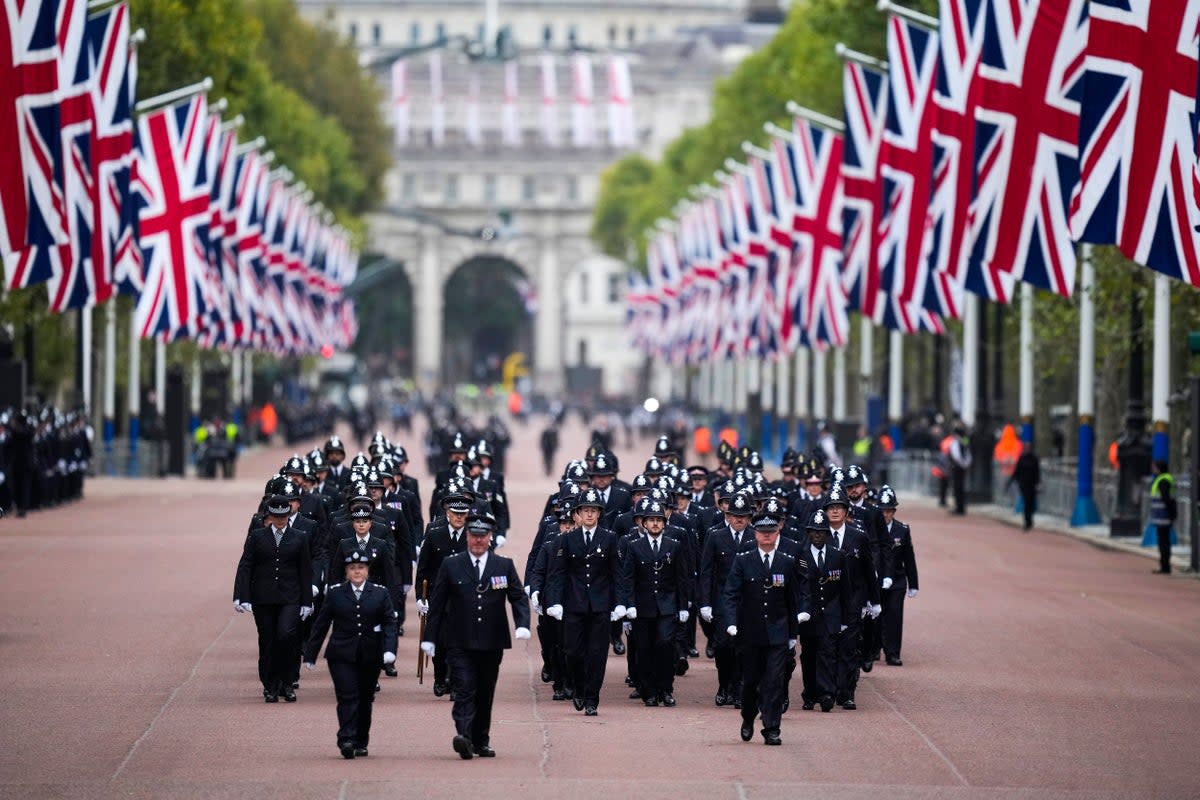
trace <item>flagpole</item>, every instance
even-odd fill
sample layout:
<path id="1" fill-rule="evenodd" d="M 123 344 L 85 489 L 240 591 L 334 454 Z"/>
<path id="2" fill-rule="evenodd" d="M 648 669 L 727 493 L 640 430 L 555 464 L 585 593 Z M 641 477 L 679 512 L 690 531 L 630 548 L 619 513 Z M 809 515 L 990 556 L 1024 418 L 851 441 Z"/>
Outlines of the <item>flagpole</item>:
<path id="1" fill-rule="evenodd" d="M 200 422 L 201 396 L 201 368 L 199 351 L 193 357 L 191 368 L 190 395 L 190 420 L 189 433 L 194 433 L 199 426 Z"/>
<path id="2" fill-rule="evenodd" d="M 901 428 L 900 424 L 903 412 L 903 334 L 897 330 L 891 330 L 889 334 L 889 382 L 888 401 L 889 435 L 892 440 L 894 449 L 902 448 Z"/>
<path id="3" fill-rule="evenodd" d="M 211 89 L 213 85 L 212 77 L 206 77 L 202 81 L 150 98 L 138 102 L 135 106 L 135 112 L 142 113 L 205 93 Z"/>
<path id="4" fill-rule="evenodd" d="M 778 357 L 775 365 L 776 371 L 775 381 L 776 397 L 777 441 L 780 454 L 787 449 L 790 439 L 790 432 L 792 413 L 792 404 L 790 394 L 791 388 L 791 355 L 784 352 Z"/>
<path id="5" fill-rule="evenodd" d="M 1033 311 L 1034 297 L 1033 286 L 1028 283 L 1022 283 L 1020 301 L 1020 329 L 1019 414 L 1021 418 L 1021 440 L 1026 444 L 1034 442 L 1034 369 L 1033 346 Z"/>
<path id="6" fill-rule="evenodd" d="M 807 434 L 809 430 L 811 410 L 810 399 L 813 388 L 811 377 L 811 352 L 805 345 L 797 348 L 795 355 L 795 365 L 793 403 L 796 425 L 795 440 L 797 444 L 797 449 L 803 451 L 807 449 Z"/>
<path id="7" fill-rule="evenodd" d="M 138 477 L 140 472 L 137 455 L 140 432 L 140 366 L 141 344 L 138 328 L 136 313 L 130 313 L 128 373 L 128 404 L 129 421 L 128 425 L 129 477 Z"/>
<path id="8" fill-rule="evenodd" d="M 235 349 L 230 351 L 230 370 L 231 390 L 230 405 L 232 409 L 232 421 L 240 427 L 242 423 L 241 390 L 241 381 L 242 361 L 240 352 Z"/>
<path id="9" fill-rule="evenodd" d="M 1074 527 L 1099 524 L 1101 520 L 1094 498 L 1094 446 L 1095 348 L 1094 301 L 1095 281 L 1092 244 L 1082 244 L 1079 262 L 1079 318 L 1078 427 L 1077 481 L 1076 498 L 1070 524 Z"/>
<path id="10" fill-rule="evenodd" d="M 116 475 L 115 465 L 112 459 L 113 451 L 113 440 L 115 433 L 115 404 L 116 320 L 116 299 L 110 299 L 105 305 L 105 327 L 103 393 L 103 440 L 110 467 L 110 474 Z"/>
<path id="11" fill-rule="evenodd" d="M 844 132 L 845 126 L 843 122 L 836 119 L 800 105 L 794 101 L 788 101 L 786 105 L 787 111 L 795 116 L 802 118 L 809 122 L 836 132 Z"/>
<path id="12" fill-rule="evenodd" d="M 891 14 L 914 24 L 936 31 L 939 25 L 939 19 L 896 4 L 890 0 L 878 0 L 876 6 L 879 11 Z"/>
<path id="13" fill-rule="evenodd" d="M 867 67 L 886 72 L 888 69 L 888 62 L 850 48 L 843 43 L 839 42 L 835 44 L 835 54 L 841 59 L 847 61 L 851 61 Z"/>

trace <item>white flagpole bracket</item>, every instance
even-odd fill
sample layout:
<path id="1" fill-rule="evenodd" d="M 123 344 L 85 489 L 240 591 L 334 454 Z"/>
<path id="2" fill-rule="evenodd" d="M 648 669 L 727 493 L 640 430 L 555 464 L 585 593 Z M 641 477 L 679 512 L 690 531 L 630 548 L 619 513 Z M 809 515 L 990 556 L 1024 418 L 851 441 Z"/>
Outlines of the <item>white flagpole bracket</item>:
<path id="1" fill-rule="evenodd" d="M 188 99 L 196 95 L 207 93 L 213 87 L 213 81 L 211 77 L 207 77 L 198 83 L 187 86 L 138 102 L 135 106 L 135 112 L 141 113 L 182 100 Z"/>
<path id="2" fill-rule="evenodd" d="M 852 61 L 864 66 L 883 71 L 887 71 L 888 67 L 888 62 L 850 48 L 843 43 L 839 42 L 835 46 L 835 54 L 840 58 L 847 61 Z"/>
<path id="3" fill-rule="evenodd" d="M 783 128 L 769 121 L 763 124 L 763 130 L 774 138 L 789 140 L 793 135 L 792 131 Z"/>
<path id="4" fill-rule="evenodd" d="M 788 112 L 809 122 L 836 132 L 843 132 L 845 129 L 844 123 L 841 121 L 810 109 L 804 107 L 793 101 L 789 101 L 786 105 Z"/>
<path id="5" fill-rule="evenodd" d="M 743 141 L 741 146 L 744 153 L 754 156 L 764 160 L 770 160 L 774 155 L 769 151 L 754 144 L 748 141 Z"/>
<path id="6" fill-rule="evenodd" d="M 889 0 L 877 0 L 876 6 L 879 11 L 891 14 L 914 24 L 936 31 L 939 25 L 939 19 L 920 12 L 901 6 Z"/>
<path id="7" fill-rule="evenodd" d="M 229 132 L 240 129 L 244 125 L 245 120 L 243 115 L 239 114 L 231 120 L 227 121 L 222 124 L 222 131 Z"/>
<path id="8" fill-rule="evenodd" d="M 726 158 L 724 162 L 725 168 L 731 172 L 739 173 L 743 175 L 748 175 L 752 174 L 752 170 L 747 166 L 738 162 L 731 158 Z"/>

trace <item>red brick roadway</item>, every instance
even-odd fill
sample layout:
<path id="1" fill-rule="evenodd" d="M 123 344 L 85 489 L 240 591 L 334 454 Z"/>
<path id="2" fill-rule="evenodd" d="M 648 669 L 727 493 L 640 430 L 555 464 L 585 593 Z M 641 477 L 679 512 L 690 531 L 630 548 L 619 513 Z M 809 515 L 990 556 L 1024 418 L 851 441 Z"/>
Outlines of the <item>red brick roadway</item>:
<path id="1" fill-rule="evenodd" d="M 236 481 L 91 481 L 84 503 L 0 523 L 0 797 L 353 798 L 384 797 L 833 798 L 1197 797 L 1200 788 L 1200 583 L 1150 575 L 1147 559 L 1098 550 L 1068 538 L 1012 528 L 981 518 L 956 519 L 913 503 L 901 516 L 913 525 L 923 589 L 909 605 L 903 668 L 880 666 L 861 680 L 857 712 L 790 712 L 784 718 L 781 749 L 739 741 L 737 711 L 713 707 L 713 663 L 701 657 L 677 684 L 678 708 L 648 708 L 626 699 L 624 659 L 612 657 L 599 718 L 585 718 L 540 683 L 536 643 L 517 642 L 502 663 L 492 741 L 500 757 L 463 763 L 451 749 L 450 702 L 417 685 L 415 624 L 399 645 L 399 679 L 383 679 L 368 760 L 342 761 L 334 747 L 333 689 L 324 668 L 303 677 L 298 704 L 263 705 L 256 679 L 254 622 L 231 609 L 230 589 L 247 519 L 267 474 L 293 451 L 278 446 L 244 456 Z M 521 567 L 550 482 L 542 475 L 536 445 L 540 424 L 516 425 L 507 481 L 515 526 L 505 550 Z M 619 448 L 626 477 L 635 473 L 651 442 Z M 585 449 L 584 428 L 572 423 L 564 433 L 563 459 Z M 427 497 L 430 483 L 420 464 L 413 464 Z M 404 442 L 414 454 L 422 450 L 415 433 Z"/>

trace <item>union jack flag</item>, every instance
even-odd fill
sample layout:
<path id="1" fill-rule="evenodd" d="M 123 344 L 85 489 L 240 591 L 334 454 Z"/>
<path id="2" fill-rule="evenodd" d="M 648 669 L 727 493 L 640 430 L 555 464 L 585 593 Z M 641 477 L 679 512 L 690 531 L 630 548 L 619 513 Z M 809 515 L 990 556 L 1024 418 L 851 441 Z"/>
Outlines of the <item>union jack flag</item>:
<path id="1" fill-rule="evenodd" d="M 791 140 L 775 136 L 772 141 L 773 180 L 775 217 L 770 229 L 772 278 L 768 290 L 770 299 L 774 306 L 771 312 L 781 352 L 792 353 L 800 346 L 803 335 L 803 287 L 806 277 L 796 257 L 799 253 L 793 233 L 795 210 L 800 202 Z"/>
<path id="2" fill-rule="evenodd" d="M 262 207 L 266 173 L 264 165 L 256 152 L 251 151 L 237 155 L 235 194 L 233 200 L 236 209 L 236 219 L 232 244 L 235 255 L 240 295 L 245 303 L 246 343 L 259 346 L 264 340 L 265 324 L 260 288 L 265 276 L 265 266 L 262 261 L 263 248 L 262 229 Z"/>
<path id="3" fill-rule="evenodd" d="M 1084 58 L 1080 120 L 1080 182 L 1070 200 L 1070 227 L 1079 240 L 1094 243 L 1115 243 L 1128 258 L 1193 285 L 1200 285 L 1200 244 L 1195 227 L 1200 218 L 1200 202 L 1192 188 L 1196 166 L 1196 114 L 1199 2 L 1138 0 L 1090 0 L 1090 24 Z"/>
<path id="4" fill-rule="evenodd" d="M 882 321 L 885 297 L 882 290 L 878 254 L 878 208 L 882 190 L 878 159 L 887 113 L 887 75 L 854 62 L 844 64 L 843 81 L 845 136 L 841 170 L 844 192 L 843 223 L 843 286 L 847 295 L 849 309 L 858 311 L 878 324 Z"/>
<path id="5" fill-rule="evenodd" d="M 774 273 L 779 259 L 771 237 L 771 227 L 774 211 L 772 166 L 762 158 L 753 155 L 748 162 L 749 173 L 744 180 L 747 198 L 747 248 L 749 269 L 748 274 L 747 305 L 745 312 L 745 335 L 743 352 L 758 357 L 773 355 L 776 351 L 774 332 L 775 323 L 772 318 Z"/>
<path id="6" fill-rule="evenodd" d="M 144 286 L 134 314 L 141 337 L 195 335 L 206 312 L 202 283 L 206 276 L 211 177 L 206 153 L 207 103 L 202 95 L 188 101 L 146 114 L 138 119 L 135 190 L 139 207 L 139 240 L 145 268 Z"/>
<path id="7" fill-rule="evenodd" d="M 1004 304 L 1011 300 L 1014 283 L 1020 280 L 1067 297 L 1073 293 L 1076 262 L 1066 211 L 1078 178 L 1079 92 L 1083 71 L 1083 51 L 1088 38 L 1086 0 L 1022 0 L 994 5 L 988 17 L 988 31 L 980 71 L 980 91 L 976 133 L 976 188 L 970 211 L 973 222 L 967 289 Z"/>
<path id="8" fill-rule="evenodd" d="M 937 39 L 930 31 L 894 16 L 889 19 L 887 41 L 889 68 L 887 115 L 879 156 L 879 173 L 882 180 L 882 202 L 878 225 L 881 282 L 887 294 L 882 321 L 886 327 L 908 333 L 924 329 L 940 332 L 940 320 L 923 306 L 928 265 L 921 248 L 925 215 L 929 202 L 933 149 L 931 133 L 934 115 L 933 96 L 937 59 Z"/>
<path id="9" fill-rule="evenodd" d="M 923 304 L 925 308 L 943 317 L 959 318 L 968 252 L 964 243 L 974 172 L 975 113 L 979 94 L 978 70 L 983 42 L 985 0 L 944 0 L 939 3 L 938 61 L 934 100 L 932 180 L 930 202 L 924 225 L 923 251 L 928 253 L 929 272 Z"/>

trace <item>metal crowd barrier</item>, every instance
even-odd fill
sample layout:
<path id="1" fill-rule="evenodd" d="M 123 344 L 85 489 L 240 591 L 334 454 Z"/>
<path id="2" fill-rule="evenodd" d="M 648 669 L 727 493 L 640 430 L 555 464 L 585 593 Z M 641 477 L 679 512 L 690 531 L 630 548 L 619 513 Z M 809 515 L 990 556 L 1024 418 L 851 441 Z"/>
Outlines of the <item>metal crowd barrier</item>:
<path id="1" fill-rule="evenodd" d="M 117 477 L 150 478 L 162 476 L 166 460 L 166 442 L 139 440 L 135 449 L 131 449 L 129 439 L 115 439 L 110 443 L 99 442 L 95 446 L 93 454 L 92 474 L 98 476 Z"/>

